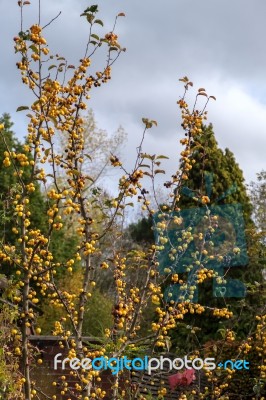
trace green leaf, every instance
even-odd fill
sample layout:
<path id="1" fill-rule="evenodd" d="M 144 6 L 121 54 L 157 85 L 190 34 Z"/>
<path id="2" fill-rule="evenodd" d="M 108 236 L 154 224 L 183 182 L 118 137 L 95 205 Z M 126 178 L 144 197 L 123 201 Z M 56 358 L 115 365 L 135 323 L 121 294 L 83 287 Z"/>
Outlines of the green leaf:
<path id="1" fill-rule="evenodd" d="M 146 153 L 141 153 L 141 155 L 140 155 L 143 159 L 146 158 L 152 160 L 152 156 Z"/>
<path id="2" fill-rule="evenodd" d="M 147 129 L 152 128 L 152 125 L 156 125 L 157 127 L 157 122 L 153 120 L 149 120 L 148 118 L 142 118 L 142 122 L 145 124 L 146 128 Z"/>
<path id="3" fill-rule="evenodd" d="M 144 164 L 140 164 L 139 167 L 145 168 L 149 168 L 150 170 L 150 165 Z"/>
<path id="4" fill-rule="evenodd" d="M 148 176 L 152 178 L 153 178 L 152 174 L 146 171 L 144 172 L 143 173 L 143 174 Z"/>
<path id="5" fill-rule="evenodd" d="M 77 176 L 81 175 L 80 174 L 80 172 L 78 170 L 74 169 L 73 169 L 69 171 L 71 172 L 71 173 Z"/>
<path id="6" fill-rule="evenodd" d="M 90 159 L 90 161 L 92 161 L 92 157 L 88 154 L 84 154 L 84 156 Z"/>
<path id="7" fill-rule="evenodd" d="M 156 169 L 154 172 L 154 174 L 162 173 L 165 174 L 165 171 L 160 169 Z"/>
<path id="8" fill-rule="evenodd" d="M 95 34 L 91 34 L 91 37 L 97 40 L 100 40 L 99 36 Z"/>
<path id="9" fill-rule="evenodd" d="M 93 40 L 91 40 L 90 43 L 94 45 L 97 45 L 99 43 Z"/>
<path id="10" fill-rule="evenodd" d="M 95 18 L 93 14 L 88 14 L 86 15 L 87 21 L 91 24 L 93 22 L 94 18 Z"/>
<path id="11" fill-rule="evenodd" d="M 28 47 L 35 53 L 38 54 L 39 52 L 36 46 L 32 45 Z"/>
<path id="12" fill-rule="evenodd" d="M 103 21 L 98 19 L 97 19 L 93 22 L 98 24 L 100 24 L 98 25 L 104 26 Z"/>
<path id="13" fill-rule="evenodd" d="M 157 159 L 168 159 L 170 158 L 164 155 L 160 155 L 155 158 Z"/>
<path id="14" fill-rule="evenodd" d="M 113 46 L 112 45 L 109 49 L 109 51 L 118 51 L 118 48 Z"/>
<path id="15" fill-rule="evenodd" d="M 89 12 L 94 13 L 98 12 L 98 5 L 93 5 L 89 7 L 85 10 L 84 9 L 84 13 L 85 13 Z"/>
<path id="16" fill-rule="evenodd" d="M 57 65 L 52 65 L 50 66 L 49 66 L 48 70 L 50 70 L 57 67 L 55 66 Z"/>
<path id="17" fill-rule="evenodd" d="M 30 35 L 28 29 L 26 32 L 20 31 L 18 34 L 20 38 L 24 40 L 28 40 L 30 39 Z"/>
<path id="18" fill-rule="evenodd" d="M 46 157 L 48 157 L 51 150 L 50 148 L 49 148 L 44 151 L 46 152 L 44 152 Z"/>
<path id="19" fill-rule="evenodd" d="M 27 106 L 19 106 L 16 111 L 17 112 L 25 110 L 28 110 L 30 108 Z"/>

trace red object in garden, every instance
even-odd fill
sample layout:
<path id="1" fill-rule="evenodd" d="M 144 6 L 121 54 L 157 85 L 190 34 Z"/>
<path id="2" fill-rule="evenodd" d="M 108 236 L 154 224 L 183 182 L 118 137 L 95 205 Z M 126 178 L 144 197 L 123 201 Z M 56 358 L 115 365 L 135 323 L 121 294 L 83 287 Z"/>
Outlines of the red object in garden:
<path id="1" fill-rule="evenodd" d="M 192 384 L 191 383 L 195 378 L 195 370 L 191 368 L 186 370 L 182 373 L 178 373 L 174 375 L 171 375 L 168 379 L 171 390 L 173 390 L 177 387 L 175 386 L 186 385 L 184 386 Z"/>

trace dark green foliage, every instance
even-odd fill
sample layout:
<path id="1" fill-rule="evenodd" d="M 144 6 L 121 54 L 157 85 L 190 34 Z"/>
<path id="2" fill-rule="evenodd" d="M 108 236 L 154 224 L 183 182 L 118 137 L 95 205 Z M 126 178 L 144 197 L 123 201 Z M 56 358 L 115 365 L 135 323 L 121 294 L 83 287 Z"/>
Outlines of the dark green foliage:
<path id="1" fill-rule="evenodd" d="M 88 302 L 85 313 L 84 320 L 84 334 L 88 336 L 103 337 L 106 329 L 111 329 L 113 322 L 113 318 L 112 314 L 113 308 L 112 298 L 102 293 L 97 289 L 93 292 L 92 296 Z"/>
<path id="2" fill-rule="evenodd" d="M 9 115 L 4 113 L 0 119 L 0 123 L 5 125 L 5 127 L 0 136 L 0 219 L 0 236 L 2 241 L 8 244 L 14 244 L 15 236 L 12 232 L 12 227 L 14 226 L 15 218 L 12 204 L 12 200 L 19 190 L 17 177 L 14 176 L 15 169 L 12 163 L 8 168 L 3 167 L 4 153 L 8 149 L 17 153 L 25 153 L 23 146 L 16 138 L 12 129 L 13 124 Z M 36 189 L 30 196 L 31 228 L 41 229 L 41 230 L 45 229 L 45 201 L 39 185 L 36 185 Z M 31 173 L 31 166 L 23 167 L 24 173 L 24 180 L 26 184 L 29 182 Z M 16 166 L 20 165 L 15 161 L 14 161 Z"/>
<path id="3" fill-rule="evenodd" d="M 203 136 L 195 138 L 192 148 L 192 158 L 196 161 L 189 175 L 189 179 L 184 182 L 181 191 L 180 201 L 178 205 L 182 211 L 198 207 L 198 203 L 191 197 L 209 195 L 211 206 L 222 206 L 228 204 L 241 204 L 245 225 L 244 235 L 246 239 L 249 259 L 248 265 L 241 265 L 230 268 L 224 268 L 223 272 L 228 278 L 237 279 L 245 283 L 247 290 L 247 296 L 242 299 L 217 297 L 213 297 L 213 282 L 211 278 L 199 285 L 199 303 L 206 306 L 223 308 L 228 305 L 235 315 L 232 320 L 219 319 L 212 317 L 210 312 L 206 312 L 206 318 L 202 318 L 202 315 L 187 315 L 178 330 L 173 330 L 171 336 L 174 346 L 188 350 L 209 339 L 219 339 L 218 329 L 223 328 L 235 329 L 240 337 L 247 335 L 251 326 L 255 310 L 259 310 L 265 300 L 262 295 L 262 273 L 263 263 L 261 258 L 262 250 L 257 236 L 254 230 L 254 225 L 251 218 L 252 212 L 252 206 L 246 188 L 242 171 L 237 163 L 233 154 L 229 149 L 221 150 L 216 141 L 212 125 L 203 127 Z M 150 243 L 154 242 L 151 219 L 142 218 L 138 223 L 130 225 L 131 237 L 139 243 Z M 192 327 L 196 327 L 197 336 L 189 333 Z M 181 273 L 179 278 L 187 279 L 187 273 Z"/>
<path id="4" fill-rule="evenodd" d="M 200 330 L 197 335 L 200 341 L 219 337 L 218 328 L 225 327 L 233 329 L 242 337 L 248 334 L 254 315 L 254 310 L 259 310 L 263 303 L 261 294 L 262 288 L 261 260 L 259 247 L 261 247 L 252 222 L 252 206 L 244 182 L 243 174 L 235 160 L 233 153 L 228 148 L 223 151 L 219 148 L 215 138 L 212 125 L 203 128 L 203 134 L 200 138 L 196 138 L 192 147 L 193 151 L 193 157 L 196 161 L 189 175 L 189 179 L 185 181 L 178 206 L 183 210 L 198 206 L 192 196 L 208 195 L 210 199 L 210 205 L 238 204 L 242 205 L 245 228 L 244 234 L 247 245 L 249 261 L 247 265 L 242 265 L 224 268 L 224 273 L 227 278 L 237 279 L 243 282 L 247 288 L 246 296 L 242 299 L 232 298 L 214 298 L 212 292 L 212 278 L 199 285 L 199 303 L 206 306 L 223 308 L 226 303 L 235 316 L 229 321 L 210 318 L 203 319 L 197 316 L 188 316 L 186 320 L 190 326 L 198 326 Z M 184 340 L 186 335 L 172 333 L 177 341 Z M 257 281 L 257 286 L 253 284 Z"/>
<path id="5" fill-rule="evenodd" d="M 250 224 L 251 220 L 252 207 L 246 189 L 244 181 L 243 173 L 236 161 L 233 153 L 227 147 L 224 151 L 220 149 L 214 135 L 213 127 L 211 124 L 208 126 L 203 126 L 203 133 L 200 137 L 196 137 L 192 146 L 192 158 L 196 161 L 189 175 L 189 179 L 185 182 L 183 186 L 189 188 L 192 194 L 209 195 L 211 205 L 218 204 L 216 205 L 239 203 L 242 205 L 246 224 Z M 181 209 L 187 208 L 192 206 L 195 207 L 195 202 L 191 198 L 187 196 L 187 192 L 183 189 L 184 195 L 181 191 L 181 197 L 179 205 Z"/>
<path id="6" fill-rule="evenodd" d="M 134 224 L 134 223 L 129 225 L 129 232 L 133 240 L 138 243 L 150 243 L 154 242 L 154 234 L 152 228 L 152 219 L 151 217 L 147 218 L 144 217 Z"/>

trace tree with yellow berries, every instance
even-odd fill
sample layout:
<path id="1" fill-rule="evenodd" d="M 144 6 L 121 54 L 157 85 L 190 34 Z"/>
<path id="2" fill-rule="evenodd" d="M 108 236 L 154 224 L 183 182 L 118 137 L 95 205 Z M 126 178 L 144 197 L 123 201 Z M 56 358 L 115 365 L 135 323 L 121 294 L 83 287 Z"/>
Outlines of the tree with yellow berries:
<path id="1" fill-rule="evenodd" d="M 65 398 L 88 400 L 110 398 L 144 399 L 141 393 L 141 380 L 132 386 L 121 370 L 110 381 L 109 394 L 103 387 L 101 370 L 79 369 L 71 371 L 75 384 L 71 386 L 63 374 L 54 382 L 52 395 L 44 393 L 47 388 L 40 388 L 32 376 L 32 367 L 37 364 L 28 336 L 33 326 L 39 334 L 41 329 L 36 325 L 37 316 L 36 305 L 46 300 L 55 313 L 53 335 L 61 337 L 60 346 L 65 351 L 70 362 L 77 359 L 103 357 L 107 360 L 133 355 L 145 350 L 149 355 L 165 353 L 171 346 L 170 333 L 189 314 L 211 314 L 219 318 L 231 319 L 232 313 L 226 306 L 222 308 L 203 306 L 193 300 L 194 288 L 166 266 L 161 275 L 162 255 L 166 248 L 169 264 L 195 240 L 189 227 L 182 227 L 182 219 L 179 215 L 180 191 L 194 164 L 192 148 L 193 138 L 203 133 L 202 125 L 207 116 L 206 106 L 213 96 L 208 96 L 204 89 L 197 90 L 195 106 L 190 110 L 187 101 L 187 92 L 193 84 L 186 76 L 180 80 L 184 86 L 184 95 L 178 100 L 184 132 L 181 168 L 176 171 L 167 183 L 169 204 L 163 206 L 157 215 L 151 205 L 150 195 L 143 185 L 147 176 L 153 183 L 156 175 L 164 172 L 160 164 L 165 157 L 147 154 L 141 150 L 147 130 L 157 125 L 157 121 L 143 118 L 144 129 L 135 164 L 130 171 L 126 170 L 117 154 L 110 154 L 110 165 L 122 171 L 115 197 L 106 196 L 92 184 L 98 177 L 93 175 L 93 164 L 85 166 L 85 136 L 87 103 L 94 91 L 111 80 L 113 64 L 125 50 L 120 44 L 115 30 L 118 19 L 125 14 L 116 15 L 113 29 L 101 37 L 94 33 L 94 27 L 103 23 L 98 17 L 98 5 L 91 5 L 81 15 L 88 24 L 88 41 L 85 45 L 84 54 L 76 66 L 70 65 L 64 57 L 51 55 L 44 34 L 50 24 L 43 27 L 35 23 L 25 30 L 24 26 L 15 38 L 15 51 L 20 58 L 17 65 L 23 83 L 33 93 L 33 104 L 20 106 L 16 111 L 26 111 L 28 120 L 26 144 L 23 153 L 15 152 L 5 138 L 3 124 L 0 134 L 5 146 L 3 166 L 7 174 L 12 168 L 14 181 L 9 207 L 15 217 L 10 228 L 15 236 L 12 243 L 4 237 L 0 249 L 0 262 L 8 265 L 17 279 L 12 303 L 19 314 L 19 324 L 12 333 L 14 342 L 12 357 L 22 367 L 16 389 L 16 398 L 23 400 L 38 399 L 41 395 L 49 399 L 59 399 L 56 390 Z M 89 319 L 90 303 L 97 290 L 98 278 L 105 274 L 112 274 L 111 302 L 112 325 L 104 331 L 104 339 L 97 344 L 85 343 L 84 337 L 85 317 Z M 123 225 L 126 210 L 137 197 L 147 215 L 154 218 L 157 240 L 143 251 L 125 243 Z M 180 394 L 180 398 L 199 396 L 203 399 L 230 398 L 228 388 L 232 374 L 225 370 L 223 380 L 219 380 L 220 372 L 213 371 L 208 377 L 208 385 L 204 390 L 187 388 Z M 54 243 L 69 222 L 71 216 L 77 242 L 65 257 L 58 257 Z M 46 202 L 45 227 L 34 225 L 31 207 L 32 196 L 40 186 Z M 198 279 L 205 278 L 204 263 L 208 257 L 221 257 L 209 253 L 202 245 L 195 255 L 192 270 Z M 253 331 L 260 362 L 265 346 L 265 318 L 259 315 L 257 329 Z M 164 296 L 162 288 L 166 281 L 176 285 L 181 285 L 186 296 L 178 298 Z M 105 48 L 106 58 L 101 70 L 94 71 L 94 55 L 100 47 Z M 169 240 L 169 229 L 174 226 L 182 230 L 178 247 Z M 78 277 L 76 286 L 61 287 L 58 275 L 70 281 L 75 273 Z M 143 313 L 149 306 L 155 316 L 148 329 L 145 324 Z M 161 381 L 157 399 L 164 399 L 167 395 L 165 384 Z M 24 13 L 31 3 L 19 1 L 22 23 Z M 55 134 L 64 137 L 64 148 L 55 146 Z M 261 361 L 257 386 L 259 392 L 260 379 L 265 379 L 265 371 Z M 196 348 L 189 356 L 194 359 L 203 349 Z M 213 220 L 208 213 L 208 204 L 205 200 L 207 221 L 211 224 Z M 234 337 L 233 333 L 226 331 L 226 339 L 231 343 Z M 249 352 L 248 340 L 239 351 Z M 206 99 L 201 109 L 197 104 L 200 98 Z"/>

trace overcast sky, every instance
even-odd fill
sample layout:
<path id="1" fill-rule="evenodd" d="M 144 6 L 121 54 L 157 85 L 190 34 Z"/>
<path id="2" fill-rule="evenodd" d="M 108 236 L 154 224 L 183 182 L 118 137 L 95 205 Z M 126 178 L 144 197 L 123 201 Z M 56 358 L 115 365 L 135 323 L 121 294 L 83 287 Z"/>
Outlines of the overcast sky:
<path id="1" fill-rule="evenodd" d="M 179 110 L 176 103 L 183 91 L 178 79 L 186 74 L 194 83 L 194 88 L 191 92 L 191 98 L 198 87 L 205 87 L 208 94 L 217 96 L 217 100 L 209 105 L 209 122 L 213 123 L 217 140 L 222 149 L 227 147 L 234 153 L 248 183 L 256 178 L 256 173 L 266 167 L 266 31 L 265 17 L 266 13 L 266 0 L 114 0 L 91 2 L 80 0 L 42 0 L 42 26 L 62 11 L 61 16 L 45 30 L 50 50 L 64 55 L 72 65 L 83 56 L 89 25 L 80 15 L 87 6 L 98 3 L 100 10 L 99 17 L 106 23 L 99 33 L 110 32 L 116 13 L 125 12 L 126 18 L 119 18 L 117 29 L 120 43 L 127 48 L 113 67 L 113 76 L 110 83 L 93 91 L 89 105 L 94 110 L 99 127 L 112 133 L 121 124 L 129 135 L 123 154 L 127 166 L 132 165 L 142 134 L 141 117 L 147 117 L 158 121 L 158 127 L 148 132 L 144 150 L 169 156 L 172 160 L 164 162 L 168 171 L 173 173 L 178 165 L 178 143 L 181 135 Z M 21 139 L 26 133 L 26 118 L 23 112 L 15 113 L 18 105 L 26 105 L 32 100 L 26 89 L 21 83 L 16 64 L 18 57 L 13 51 L 13 38 L 20 29 L 19 9 L 16 0 L 0 0 L 0 47 L 1 51 L 0 112 L 9 112 L 15 122 L 14 129 Z M 31 6 L 25 8 L 24 31 L 37 20 L 37 0 L 31 0 Z M 101 58 L 97 57 L 95 63 L 100 63 Z"/>

